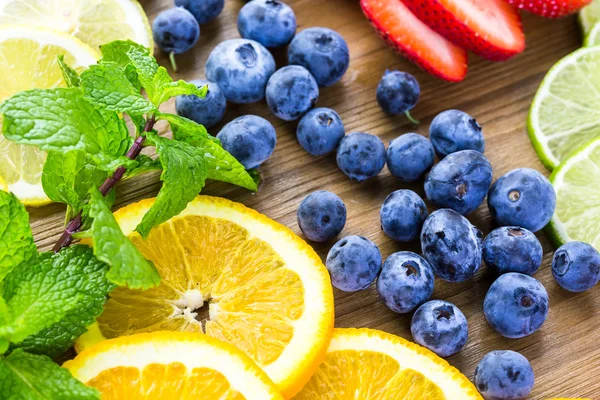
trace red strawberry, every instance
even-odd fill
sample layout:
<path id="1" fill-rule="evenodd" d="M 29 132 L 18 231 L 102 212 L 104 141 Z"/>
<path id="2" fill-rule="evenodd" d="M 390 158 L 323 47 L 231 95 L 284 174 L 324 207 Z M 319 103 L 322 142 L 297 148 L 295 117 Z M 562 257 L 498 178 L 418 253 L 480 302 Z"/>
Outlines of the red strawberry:
<path id="1" fill-rule="evenodd" d="M 427 26 L 411 13 L 400 0 L 361 0 L 361 5 L 364 13 L 380 35 L 385 40 L 398 51 L 429 73 L 449 81 L 461 81 L 465 77 L 467 70 L 467 54 L 465 50 L 454 45 Z"/>
<path id="2" fill-rule="evenodd" d="M 522 9 L 541 16 L 549 18 L 559 18 L 576 12 L 588 4 L 593 0 L 505 0 L 519 9 Z"/>
<path id="3" fill-rule="evenodd" d="M 457 45 L 469 50 L 482 57 L 495 61 L 503 61 L 523 51 L 525 47 L 525 39 L 519 15 L 513 7 L 503 0 L 402 0 L 407 7 L 420 19 L 439 33 Z"/>

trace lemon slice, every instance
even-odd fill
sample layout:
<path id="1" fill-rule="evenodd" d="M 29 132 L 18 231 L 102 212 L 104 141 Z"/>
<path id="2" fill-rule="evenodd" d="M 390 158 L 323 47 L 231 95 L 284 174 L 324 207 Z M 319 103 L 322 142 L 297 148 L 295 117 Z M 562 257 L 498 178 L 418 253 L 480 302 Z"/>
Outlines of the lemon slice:
<path id="1" fill-rule="evenodd" d="M 8 186 L 2 177 L 0 177 L 0 190 L 5 192 L 8 191 Z"/>
<path id="2" fill-rule="evenodd" d="M 282 400 L 281 394 L 267 376 L 252 360 L 239 350 L 228 344 L 204 335 L 178 332 L 157 332 L 148 334 L 142 334 L 110 340 L 97 345 L 79 355 L 73 360 L 67 362 L 63 365 L 80 381 L 99 390 L 103 400 L 200 399 L 223 399 L 238 400 L 247 399 Z"/>
<path id="3" fill-rule="evenodd" d="M 147 17 L 139 3 L 134 0 L 62 0 L 58 1 L 42 0 L 0 0 L 0 24 L 30 24 L 36 26 L 45 26 L 74 36 L 96 49 L 101 45 L 116 40 L 132 40 L 153 50 L 152 32 Z"/>
<path id="4" fill-rule="evenodd" d="M 590 4 L 582 8 L 579 12 L 579 21 L 583 31 L 584 35 L 587 35 L 595 24 L 600 20 L 600 0 L 593 0 Z"/>
<path id="5" fill-rule="evenodd" d="M 78 340 L 77 349 L 85 348 L 90 340 L 162 330 L 202 332 L 235 345 L 246 353 L 264 369 L 286 398 L 290 398 L 301 389 L 321 362 L 331 337 L 334 317 L 333 296 L 329 276 L 321 260 L 312 248 L 287 228 L 244 206 L 224 199 L 199 196 L 178 216 L 153 229 L 146 241 L 133 231 L 155 199 L 148 199 L 118 210 L 115 216 L 121 227 L 146 258 L 154 262 L 162 278 L 160 286 L 146 291 L 131 290 L 121 286 L 112 292 L 98 321 L 98 328 Z"/>
<path id="6" fill-rule="evenodd" d="M 558 246 L 571 241 L 582 241 L 590 244 L 600 251 L 600 137 L 590 142 L 567 159 L 554 171 L 550 178 L 556 192 L 557 200 L 555 213 L 548 228 L 550 235 Z"/>
<path id="7" fill-rule="evenodd" d="M 65 61 L 79 71 L 96 62 L 98 55 L 93 49 L 72 36 L 48 29 L 24 25 L 0 27 L 0 102 L 21 91 L 36 88 L 50 88 L 64 85 L 61 71 L 55 57 L 61 54 L 65 56 Z M 39 206 L 50 202 L 43 190 L 41 183 L 41 175 L 46 154 L 33 146 L 21 146 L 7 140 L 0 134 L 0 174 L 7 183 L 9 188 L 26 206 Z"/>
<path id="8" fill-rule="evenodd" d="M 465 400 L 482 398 L 468 379 L 444 360 L 428 350 L 401 338 L 384 332 L 370 329 L 335 329 L 333 337 L 324 361 L 308 383 L 294 399 L 299 400 L 352 400 L 359 399 L 382 400 L 439 400 L 456 399 Z"/>
<path id="9" fill-rule="evenodd" d="M 528 122 L 528 132 L 537 153 L 541 160 L 550 170 L 557 166 L 574 151 L 594 138 L 600 136 L 600 46 L 594 46 L 580 49 L 565 57 L 552 67 L 543 80 L 531 105 Z"/>

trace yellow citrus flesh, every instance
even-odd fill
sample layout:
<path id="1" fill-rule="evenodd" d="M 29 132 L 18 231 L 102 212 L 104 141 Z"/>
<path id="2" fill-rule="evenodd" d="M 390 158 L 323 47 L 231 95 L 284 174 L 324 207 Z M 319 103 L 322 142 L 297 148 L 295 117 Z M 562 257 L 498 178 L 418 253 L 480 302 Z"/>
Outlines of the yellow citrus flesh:
<path id="1" fill-rule="evenodd" d="M 23 25 L 0 27 L 0 102 L 21 91 L 36 88 L 51 88 L 64 85 L 62 74 L 56 60 L 57 55 L 64 55 L 64 61 L 80 72 L 88 65 L 95 63 L 98 56 L 94 50 L 77 39 L 56 31 Z M 41 183 L 41 176 L 46 153 L 40 151 L 34 146 L 17 145 L 0 135 L 0 174 L 10 189 L 26 206 L 40 206 L 50 202 L 43 190 Z"/>
<path id="2" fill-rule="evenodd" d="M 276 387 L 264 372 L 247 356 L 235 347 L 205 335 L 179 332 L 153 332 L 108 340 L 94 346 L 80 354 L 73 360 L 66 362 L 64 366 L 80 381 L 99 390 L 103 400 L 143 400 L 176 399 L 180 400 L 195 399 L 220 399 L 235 400 L 252 399 L 279 400 L 283 398 Z"/>
<path id="3" fill-rule="evenodd" d="M 334 334 L 324 361 L 308 383 L 294 399 L 299 400 L 357 400 L 361 399 L 380 400 L 412 400 L 483 399 L 466 377 L 442 359 L 428 350 L 394 335 L 371 329 L 335 329 Z"/>
<path id="4" fill-rule="evenodd" d="M 8 186 L 5 181 L 4 181 L 2 177 L 0 177 L 0 190 L 3 191 L 8 191 Z"/>
<path id="5" fill-rule="evenodd" d="M 0 0 L 0 24 L 26 23 L 37 26 L 44 26 L 76 37 L 85 43 L 96 49 L 101 45 L 116 40 L 132 40 L 153 50 L 152 32 L 147 18 L 140 4 L 134 0 Z"/>
<path id="6" fill-rule="evenodd" d="M 285 227 L 246 207 L 223 199 L 199 196 L 180 215 L 153 229 L 146 241 L 133 231 L 155 199 L 149 199 L 126 207 L 114 213 L 117 221 L 146 258 L 154 262 L 162 278 L 160 286 L 146 291 L 136 291 L 121 287 L 113 291 L 98 322 L 99 333 L 83 336 L 76 347 L 85 349 L 88 340 L 100 337 L 113 338 L 119 336 L 159 330 L 201 332 L 233 344 L 241 349 L 261 366 L 280 389 L 286 398 L 292 397 L 308 380 L 323 358 L 332 333 L 334 316 L 332 291 L 327 271 L 313 249 Z M 203 312 L 207 318 L 201 322 Z"/>

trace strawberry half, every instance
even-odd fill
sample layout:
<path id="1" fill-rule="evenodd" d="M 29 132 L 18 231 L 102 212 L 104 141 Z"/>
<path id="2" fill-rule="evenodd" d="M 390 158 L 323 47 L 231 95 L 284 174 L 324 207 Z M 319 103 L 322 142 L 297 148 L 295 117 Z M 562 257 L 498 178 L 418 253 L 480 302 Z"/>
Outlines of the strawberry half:
<path id="1" fill-rule="evenodd" d="M 453 44 L 441 36 L 422 22 L 399 0 L 361 0 L 361 6 L 365 15 L 383 39 L 405 56 L 426 71 L 445 80 L 452 81 L 461 81 L 466 76 L 467 68 L 467 54 L 465 50 Z"/>
<path id="2" fill-rule="evenodd" d="M 495 61 L 503 61 L 523 51 L 525 47 L 525 38 L 518 13 L 510 4 L 503 0 L 402 0 L 407 7 L 420 19 L 432 28 L 452 42 L 484 58 Z"/>
<path id="3" fill-rule="evenodd" d="M 520 9 L 548 18 L 558 18 L 577 12 L 583 7 L 589 4 L 593 0 L 506 0 L 507 2 Z"/>

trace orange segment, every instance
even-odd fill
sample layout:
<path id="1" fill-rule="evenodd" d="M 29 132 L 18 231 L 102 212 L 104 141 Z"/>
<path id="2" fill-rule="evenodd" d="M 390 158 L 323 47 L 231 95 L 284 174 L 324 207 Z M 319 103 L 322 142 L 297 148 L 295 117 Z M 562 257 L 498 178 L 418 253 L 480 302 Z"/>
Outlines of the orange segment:
<path id="1" fill-rule="evenodd" d="M 203 332 L 203 325 L 206 334 L 228 342 L 241 349 L 262 367 L 288 398 L 296 394 L 308 380 L 324 356 L 333 327 L 333 295 L 327 272 L 319 258 L 308 245 L 286 228 L 251 210 L 226 200 L 200 196 L 180 215 L 153 229 L 145 241 L 133 230 L 152 203 L 152 199 L 128 206 L 114 214 L 122 227 L 146 258 L 154 262 L 162 278 L 160 286 L 144 292 L 119 287 L 112 293 L 98 322 L 100 336 L 109 338 L 159 330 Z M 80 339 L 77 348 L 84 348 L 88 335 Z"/>

